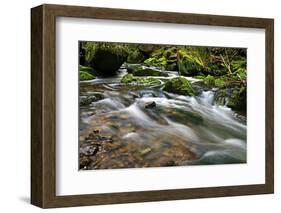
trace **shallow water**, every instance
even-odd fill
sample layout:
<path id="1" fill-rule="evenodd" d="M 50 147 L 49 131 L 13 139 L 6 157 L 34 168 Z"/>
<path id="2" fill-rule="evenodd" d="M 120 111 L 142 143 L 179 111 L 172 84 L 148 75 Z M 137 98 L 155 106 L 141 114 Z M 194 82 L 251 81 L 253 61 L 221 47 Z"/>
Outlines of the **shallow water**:
<path id="1" fill-rule="evenodd" d="M 105 153 L 100 157 L 108 160 L 112 159 L 111 163 L 106 162 L 100 166 L 95 165 L 95 161 L 98 161 L 97 157 L 91 158 L 93 162 L 87 169 L 110 168 L 141 167 L 175 165 L 215 164 L 232 163 L 242 163 L 246 162 L 246 125 L 245 121 L 239 119 L 235 112 L 224 106 L 215 106 L 214 99 L 215 90 L 203 91 L 199 96 L 193 97 L 172 94 L 162 91 L 162 85 L 158 86 L 142 86 L 121 84 L 120 80 L 123 75 L 126 74 L 126 70 L 120 70 L 119 76 L 111 78 L 100 78 L 90 81 L 84 82 L 80 82 L 80 97 L 88 96 L 98 92 L 104 94 L 104 99 L 94 102 L 87 106 L 80 106 L 80 146 L 83 145 L 85 137 L 95 130 L 99 130 L 99 134 L 112 137 L 113 143 L 117 143 L 123 147 L 120 152 L 114 153 L 114 158 L 106 158 Z M 132 159 L 137 155 L 132 155 L 130 162 L 124 165 L 122 163 L 123 155 L 133 152 L 131 148 L 136 152 L 140 153 L 141 159 Z M 163 82 L 168 79 L 178 75 L 176 72 L 169 72 L 169 77 L 158 77 Z M 156 107 L 146 109 L 145 105 L 151 102 L 156 102 Z M 197 79 L 187 78 L 194 83 Z M 193 153 L 192 157 L 185 157 L 190 155 L 187 151 Z"/>

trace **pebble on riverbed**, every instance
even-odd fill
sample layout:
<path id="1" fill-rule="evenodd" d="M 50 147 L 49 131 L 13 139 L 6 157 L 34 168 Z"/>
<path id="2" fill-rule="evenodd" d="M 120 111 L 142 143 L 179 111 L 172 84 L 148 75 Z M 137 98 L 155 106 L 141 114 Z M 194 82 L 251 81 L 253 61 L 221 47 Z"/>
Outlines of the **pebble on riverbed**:
<path id="1" fill-rule="evenodd" d="M 87 136 L 84 141 L 80 141 L 80 170 L 102 169 L 123 168 L 159 167 L 160 166 L 174 166 L 181 165 L 183 162 L 196 159 L 196 156 L 191 150 L 180 143 L 173 142 L 167 141 L 168 145 L 164 146 L 160 149 L 156 147 L 152 147 L 145 143 L 139 143 L 128 138 L 121 140 L 117 140 L 112 138 L 112 136 L 105 136 L 101 134 L 99 130 L 95 130 Z"/>

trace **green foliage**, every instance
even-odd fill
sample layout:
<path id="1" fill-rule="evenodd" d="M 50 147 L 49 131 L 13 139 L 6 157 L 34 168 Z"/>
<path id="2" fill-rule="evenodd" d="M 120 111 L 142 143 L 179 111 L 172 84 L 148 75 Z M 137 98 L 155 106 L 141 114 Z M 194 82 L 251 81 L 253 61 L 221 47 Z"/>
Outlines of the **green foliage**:
<path id="1" fill-rule="evenodd" d="M 172 47 L 170 48 L 169 48 L 164 51 L 163 52 L 163 57 L 164 57 L 169 60 L 173 60 L 177 58 L 177 49 L 176 47 Z"/>
<path id="2" fill-rule="evenodd" d="M 98 44 L 99 43 L 93 42 L 89 42 L 83 41 L 82 43 L 81 41 L 82 49 L 86 50 L 85 51 L 85 60 L 87 64 L 90 64 L 90 62 L 92 59 L 95 51 Z"/>
<path id="3" fill-rule="evenodd" d="M 80 71 L 79 73 L 79 77 L 80 81 L 90 80 L 95 79 L 95 75 L 94 77 L 93 75 L 89 73 L 84 71 Z"/>
<path id="4" fill-rule="evenodd" d="M 236 80 L 245 81 L 247 77 L 246 68 L 246 60 L 245 58 L 243 59 L 237 60 L 232 62 L 233 72 L 233 78 Z"/>
<path id="5" fill-rule="evenodd" d="M 197 49 L 199 48 L 195 48 L 189 47 L 190 48 L 180 49 L 178 51 L 178 59 L 177 61 L 179 70 L 181 75 L 188 76 L 192 76 L 199 75 L 203 72 L 205 72 L 209 69 L 206 62 L 206 57 L 207 59 L 205 52 L 203 48 Z"/>
<path id="6" fill-rule="evenodd" d="M 122 77 L 121 82 L 122 83 L 128 84 L 131 83 L 139 84 L 144 85 L 160 85 L 161 83 L 162 82 L 158 79 L 154 78 L 148 78 L 136 77 L 131 74 L 126 74 L 126 75 Z"/>
<path id="7" fill-rule="evenodd" d="M 194 96 L 195 94 L 195 92 L 191 84 L 186 78 L 182 77 L 176 77 L 171 79 L 164 84 L 164 86 L 163 90 L 169 92 L 182 95 L 190 96 Z"/>

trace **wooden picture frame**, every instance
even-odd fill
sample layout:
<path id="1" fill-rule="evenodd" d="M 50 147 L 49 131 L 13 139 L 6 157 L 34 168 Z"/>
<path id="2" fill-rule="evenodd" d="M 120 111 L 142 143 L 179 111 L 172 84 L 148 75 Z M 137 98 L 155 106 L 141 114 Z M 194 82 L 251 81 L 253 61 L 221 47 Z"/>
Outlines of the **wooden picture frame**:
<path id="1" fill-rule="evenodd" d="M 85 7 L 75 6 L 53 5 L 45 4 L 31 9 L 31 104 L 31 204 L 44 208 L 122 203 L 171 200 L 225 196 L 230 196 L 260 194 L 273 193 L 274 189 L 274 23 L 273 19 L 207 15 L 163 12 L 117 9 Z M 133 21 L 156 22 L 201 25 L 238 27 L 257 28 L 265 29 L 266 39 L 266 121 L 266 146 L 265 151 L 266 157 L 265 180 L 265 184 L 200 188 L 131 192 L 60 196 L 56 196 L 56 53 L 56 17 L 90 18 Z"/>

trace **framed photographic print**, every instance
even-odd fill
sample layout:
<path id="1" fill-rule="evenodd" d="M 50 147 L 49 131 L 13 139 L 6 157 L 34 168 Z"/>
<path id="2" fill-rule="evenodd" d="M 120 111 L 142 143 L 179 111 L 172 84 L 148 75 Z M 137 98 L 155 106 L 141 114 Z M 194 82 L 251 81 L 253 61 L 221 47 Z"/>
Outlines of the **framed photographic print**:
<path id="1" fill-rule="evenodd" d="M 32 105 L 31 178 L 31 203 L 43 208 L 154 201 L 274 193 L 274 23 L 272 19 L 193 14 L 57 5 L 42 5 L 31 9 L 31 59 Z"/>

